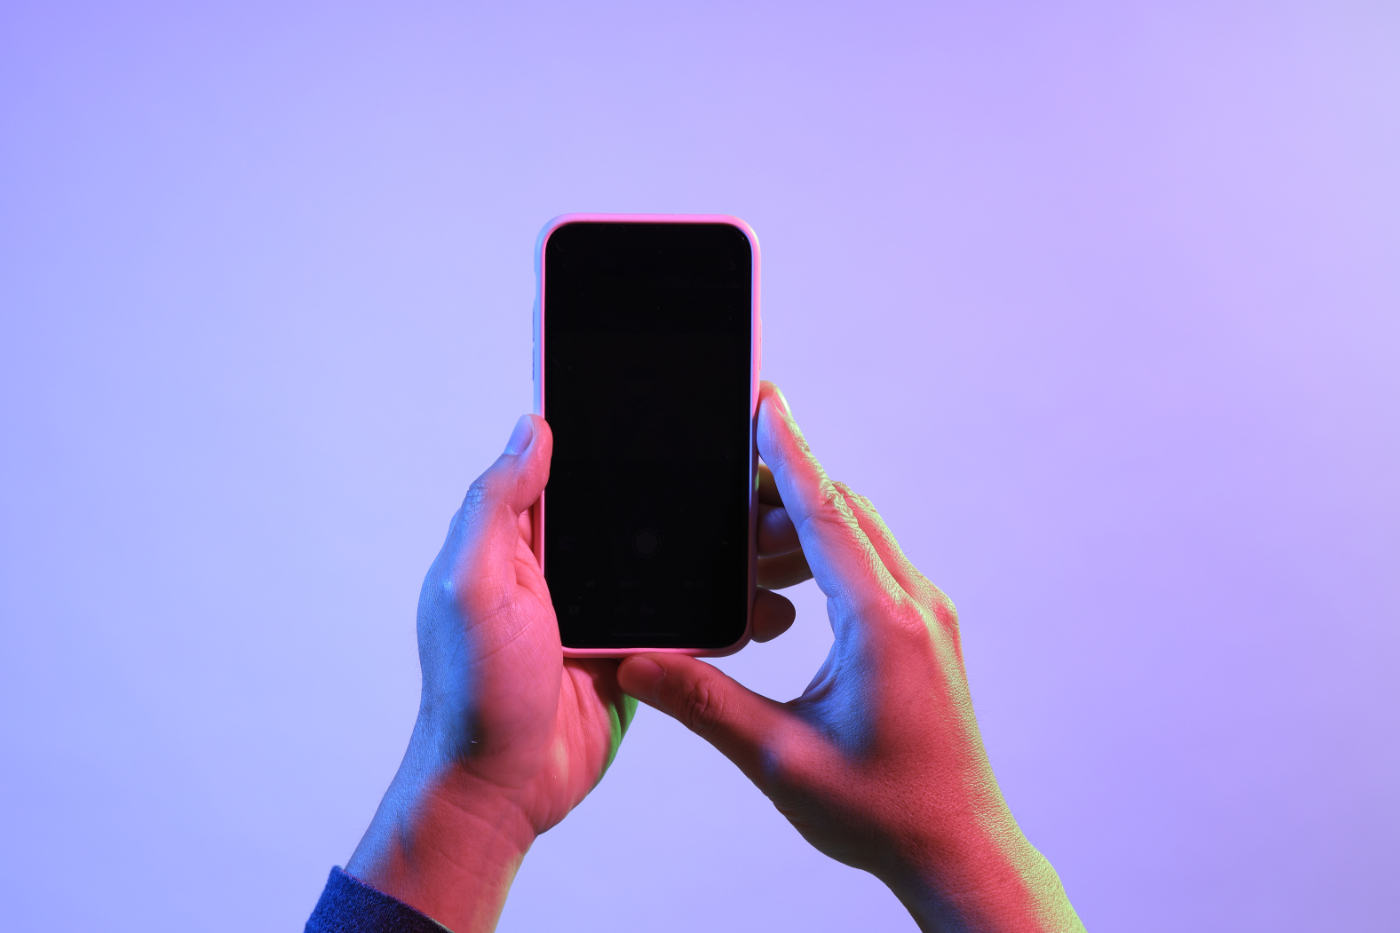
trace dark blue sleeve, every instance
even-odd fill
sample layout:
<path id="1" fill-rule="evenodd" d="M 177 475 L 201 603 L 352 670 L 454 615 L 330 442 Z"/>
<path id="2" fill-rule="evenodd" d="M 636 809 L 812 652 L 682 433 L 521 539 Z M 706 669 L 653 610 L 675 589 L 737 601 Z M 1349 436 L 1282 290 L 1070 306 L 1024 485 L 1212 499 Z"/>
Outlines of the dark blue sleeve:
<path id="1" fill-rule="evenodd" d="M 363 883 L 335 867 L 305 928 L 305 933 L 444 933 L 447 928 L 413 908 Z"/>

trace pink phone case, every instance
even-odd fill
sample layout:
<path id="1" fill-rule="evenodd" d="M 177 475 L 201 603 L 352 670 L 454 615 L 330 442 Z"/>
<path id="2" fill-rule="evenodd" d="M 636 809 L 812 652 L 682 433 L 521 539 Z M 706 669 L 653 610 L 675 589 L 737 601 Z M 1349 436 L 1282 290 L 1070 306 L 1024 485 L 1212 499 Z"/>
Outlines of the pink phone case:
<path id="1" fill-rule="evenodd" d="M 535 413 L 548 419 L 543 402 L 544 358 L 547 309 L 545 290 L 545 247 L 551 234 L 560 227 L 573 222 L 640 223 L 724 223 L 739 229 L 749 240 L 752 252 L 752 304 L 750 431 L 751 446 L 749 496 L 749 606 L 744 633 L 734 644 L 718 649 L 656 648 L 651 647 L 584 649 L 563 648 L 568 657 L 615 657 L 648 652 L 676 653 L 697 656 L 724 656 L 739 651 L 751 639 L 753 600 L 756 589 L 756 553 L 758 456 L 753 442 L 756 419 L 761 364 L 760 267 L 759 243 L 753 230 L 741 219 L 727 215 L 630 214 L 566 214 L 553 219 L 542 230 L 537 240 L 535 255 L 537 291 L 533 317 L 534 348 L 533 365 Z M 533 543 L 534 554 L 544 568 L 544 512 L 547 494 L 543 494 L 532 509 Z"/>

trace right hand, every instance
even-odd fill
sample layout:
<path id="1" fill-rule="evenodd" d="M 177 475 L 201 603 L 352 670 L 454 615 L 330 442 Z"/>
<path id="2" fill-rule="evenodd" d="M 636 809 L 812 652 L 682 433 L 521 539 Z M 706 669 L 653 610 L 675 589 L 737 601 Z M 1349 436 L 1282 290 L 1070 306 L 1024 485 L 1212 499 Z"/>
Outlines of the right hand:
<path id="1" fill-rule="evenodd" d="M 1002 797 L 982 743 L 968 691 L 955 609 L 949 599 L 912 566 L 869 501 L 829 479 L 806 443 L 777 387 L 765 383 L 760 395 L 758 444 L 801 547 L 799 579 L 808 567 L 825 597 L 835 639 L 829 655 L 802 696 L 785 704 L 761 697 L 698 658 L 651 653 L 625 659 L 618 671 L 618 683 L 632 696 L 674 717 L 729 757 L 811 844 L 829 856 L 878 876 L 903 901 L 923 930 L 1083 930 L 1051 866 L 1023 837 Z"/>

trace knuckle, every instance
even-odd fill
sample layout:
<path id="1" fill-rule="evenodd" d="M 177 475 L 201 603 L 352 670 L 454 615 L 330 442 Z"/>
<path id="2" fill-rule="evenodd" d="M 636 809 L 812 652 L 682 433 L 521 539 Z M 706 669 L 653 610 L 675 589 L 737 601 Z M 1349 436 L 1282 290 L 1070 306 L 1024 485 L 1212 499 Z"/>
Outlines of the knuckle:
<path id="1" fill-rule="evenodd" d="M 784 791 L 799 784 L 791 759 L 783 754 L 780 749 L 770 744 L 758 748 L 758 767 L 759 785 L 765 792 Z"/>
<path id="2" fill-rule="evenodd" d="M 691 682 L 684 687 L 680 698 L 679 706 L 684 724 L 694 732 L 701 734 L 711 731 L 723 720 L 723 702 L 722 695 L 706 677 Z"/>
<path id="3" fill-rule="evenodd" d="M 420 602 L 436 607 L 447 606 L 456 606 L 464 599 L 470 586 L 470 579 L 464 579 L 457 566 L 452 552 L 445 548 L 434 561 L 426 575 L 420 596 Z"/>
<path id="4" fill-rule="evenodd" d="M 930 635 L 930 614 L 918 600 L 899 589 L 886 587 L 873 596 L 862 609 L 872 622 L 878 621 L 878 628 L 892 636 L 907 647 L 915 647 L 928 642 Z"/>
<path id="5" fill-rule="evenodd" d="M 498 517 L 497 513 L 506 507 L 512 492 L 512 487 L 507 477 L 496 475 L 489 471 L 476 478 L 469 487 L 454 522 L 455 530 L 459 533 L 466 533 L 483 521 L 491 521 Z"/>
<path id="6" fill-rule="evenodd" d="M 828 512 L 835 516 L 844 517 L 850 515 L 850 510 L 839 483 L 823 476 L 820 482 L 818 492 L 819 502 L 824 512 Z"/>
<path id="7" fill-rule="evenodd" d="M 920 639 L 927 639 L 929 632 L 929 620 L 925 609 L 915 600 L 904 594 L 899 594 L 891 600 L 886 612 L 893 626 L 897 630 Z"/>
<path id="8" fill-rule="evenodd" d="M 490 498 L 491 487 L 485 475 L 474 480 L 467 492 L 460 510 L 460 514 L 464 523 L 469 524 L 481 513 Z"/>
<path id="9" fill-rule="evenodd" d="M 791 735 L 769 735 L 759 745 L 757 762 L 761 788 L 767 793 L 782 792 L 803 786 L 809 782 L 803 766 L 802 748 L 797 747 Z"/>
<path id="10" fill-rule="evenodd" d="M 446 616 L 455 615 L 459 608 L 462 593 L 457 581 L 449 573 L 441 573 L 439 567 L 435 564 L 426 577 L 420 592 L 417 610 L 417 615 L 420 622 L 436 619 Z"/>
<path id="11" fill-rule="evenodd" d="M 952 600 L 942 591 L 929 582 L 928 587 L 932 592 L 929 601 L 932 613 L 937 620 L 944 628 L 955 630 L 959 627 L 958 613 Z"/>
<path id="12" fill-rule="evenodd" d="M 450 573 L 444 573 L 432 581 L 432 595 L 435 601 L 452 605 L 456 604 L 461 595 L 461 586 L 455 576 Z"/>
<path id="13" fill-rule="evenodd" d="M 820 534 L 823 529 L 846 532 L 850 530 L 853 519 L 853 515 L 844 497 L 835 483 L 824 477 L 813 501 L 802 517 L 803 523 L 810 529 Z"/>

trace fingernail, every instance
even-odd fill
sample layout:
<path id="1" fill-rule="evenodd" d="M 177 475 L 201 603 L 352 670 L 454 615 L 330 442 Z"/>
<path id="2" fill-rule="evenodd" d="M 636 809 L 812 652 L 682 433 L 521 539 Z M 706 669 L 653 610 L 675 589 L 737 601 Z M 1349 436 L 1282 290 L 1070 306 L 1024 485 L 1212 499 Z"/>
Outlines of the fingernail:
<path id="1" fill-rule="evenodd" d="M 624 685 L 624 691 L 637 698 L 648 701 L 655 701 L 659 694 L 660 686 L 665 676 L 665 671 L 660 665 L 648 658 L 634 657 L 624 662 L 627 674 L 626 679 L 631 686 Z"/>
<path id="2" fill-rule="evenodd" d="M 788 419 L 792 420 L 792 415 L 790 407 L 781 389 L 775 385 L 773 393 L 780 410 Z"/>
<path id="3" fill-rule="evenodd" d="M 534 430 L 532 420 L 529 415 L 522 415 L 517 424 L 506 446 L 504 453 L 508 455 L 518 455 L 528 448 L 533 438 Z"/>

